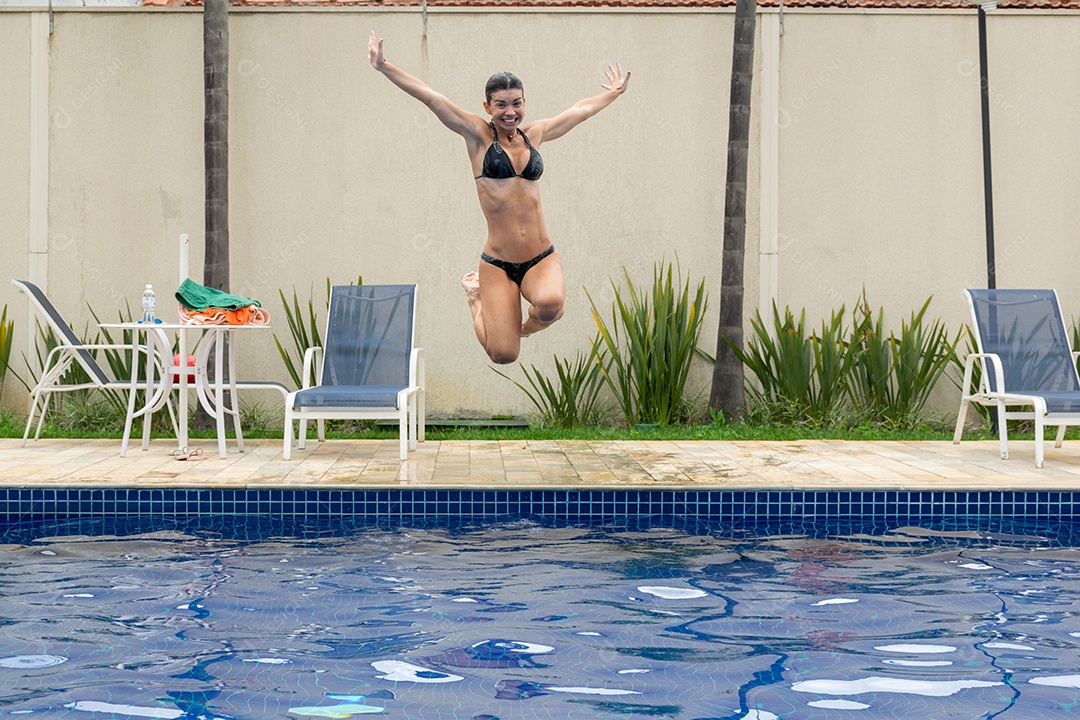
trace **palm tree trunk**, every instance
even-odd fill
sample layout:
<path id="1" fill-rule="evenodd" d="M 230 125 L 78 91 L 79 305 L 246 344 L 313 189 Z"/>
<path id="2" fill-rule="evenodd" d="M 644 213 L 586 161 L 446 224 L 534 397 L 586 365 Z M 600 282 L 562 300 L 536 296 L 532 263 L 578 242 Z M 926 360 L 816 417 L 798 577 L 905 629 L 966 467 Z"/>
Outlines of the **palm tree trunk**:
<path id="1" fill-rule="evenodd" d="M 741 349 L 743 345 L 743 312 L 747 176 L 751 106 L 751 93 L 754 70 L 754 48 L 756 29 L 756 0 L 737 0 L 730 88 L 729 125 L 720 308 L 716 356 L 710 398 L 710 407 L 723 413 L 724 418 L 733 422 L 743 419 L 745 406 L 743 364 L 724 339 Z"/>
<path id="2" fill-rule="evenodd" d="M 205 0 L 203 29 L 204 85 L 204 161 L 205 183 L 205 239 L 203 285 L 228 292 L 230 288 L 229 232 L 228 215 L 228 80 L 229 58 L 228 0 Z M 199 403 L 193 423 L 200 428 L 210 427 L 212 421 Z M 226 347 L 215 348 L 213 352 L 228 352 L 226 339 Z"/>
<path id="3" fill-rule="evenodd" d="M 228 65 L 229 61 L 228 0 L 206 0 L 204 8 L 204 89 L 205 219 L 204 285 L 229 291 L 228 161 Z"/>

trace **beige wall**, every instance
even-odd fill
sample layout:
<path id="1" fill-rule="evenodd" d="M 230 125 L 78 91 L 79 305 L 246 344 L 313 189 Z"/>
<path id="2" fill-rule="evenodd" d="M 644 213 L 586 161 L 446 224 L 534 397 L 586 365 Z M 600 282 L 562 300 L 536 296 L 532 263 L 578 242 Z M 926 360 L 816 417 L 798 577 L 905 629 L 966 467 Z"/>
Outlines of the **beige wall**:
<path id="1" fill-rule="evenodd" d="M 27 13 L 9 14 L 0 13 L 0 56 L 4 71 L 0 73 L 0 125 L 5 136 L 0 145 L 0 249 L 0 308 L 8 304 L 8 319 L 15 322 L 16 342 L 23 343 L 12 352 L 17 362 L 20 347 L 24 347 L 27 330 L 27 312 L 25 303 L 15 301 L 7 283 L 13 278 L 26 275 L 29 225 L 30 167 L 30 116 L 29 112 L 30 80 L 30 19 Z M 4 404 L 9 406 L 20 389 L 10 378 L 5 388 Z"/>
<path id="2" fill-rule="evenodd" d="M 462 142 L 366 64 L 366 35 L 374 27 L 385 40 L 388 59 L 425 79 L 461 106 L 481 112 L 482 85 L 492 71 L 514 69 L 525 81 L 529 117 L 548 116 L 599 90 L 603 66 L 617 59 L 634 72 L 628 95 L 557 143 L 545 144 L 544 202 L 549 227 L 567 265 L 567 316 L 553 329 L 525 341 L 522 361 L 544 367 L 587 346 L 594 329 L 583 285 L 606 310 L 624 265 L 636 281 L 649 282 L 654 259 L 677 259 L 694 280 L 705 277 L 712 301 L 701 345 L 714 345 L 719 292 L 732 17 L 727 11 L 429 11 L 426 41 L 417 10 L 235 12 L 230 16 L 231 240 L 233 290 L 262 299 L 280 332 L 287 332 L 277 290 L 321 297 L 326 280 L 420 284 L 418 342 L 428 350 L 429 408 L 433 416 L 528 412 L 530 405 L 516 388 L 494 374 L 476 342 L 458 279 L 476 264 L 485 231 Z M 976 26 L 974 12 L 849 13 L 785 12 L 783 37 L 759 38 L 759 72 L 769 61 L 760 48 L 778 43 L 779 171 L 763 179 L 778 184 L 779 302 L 807 308 L 811 320 L 853 300 L 865 284 L 872 303 L 903 315 L 934 293 L 933 311 L 955 324 L 965 320 L 959 290 L 983 282 L 983 228 Z M 192 276 L 200 278 L 203 247 L 201 16 L 196 10 L 59 11 L 48 55 L 48 266 L 42 279 L 58 306 L 81 328 L 89 319 L 85 303 L 112 316 L 149 281 L 162 292 L 177 285 L 177 235 L 191 233 Z M 1080 14 L 995 13 L 989 17 L 999 284 L 1056 285 L 1068 312 L 1080 312 L 1080 292 L 1069 262 L 1077 220 L 1077 135 Z M 0 265 L 9 277 L 27 275 L 29 269 L 30 25 L 26 11 L 0 12 L 0 61 L 6 69 L 0 114 L 10 140 L 1 145 L 0 206 L 6 247 Z M 760 79 L 756 77 L 747 227 L 746 309 L 751 314 L 758 298 Z M 255 375 L 285 379 L 272 342 L 249 338 L 243 354 Z M 706 391 L 710 370 L 702 363 L 691 380 L 692 391 Z M 0 300 L 26 313 L 23 301 L 0 282 Z"/>
<path id="3" fill-rule="evenodd" d="M 780 302 L 807 306 L 809 317 L 819 317 L 843 303 L 849 307 L 865 285 L 871 303 L 896 315 L 908 313 L 933 294 L 932 312 L 956 324 L 967 321 L 961 288 L 986 285 L 986 266 L 977 22 L 974 13 L 888 14 L 799 13 L 788 16 L 782 42 L 780 100 Z M 1080 15 L 989 14 L 988 35 L 997 271 L 999 287 L 1056 286 L 1067 312 L 1080 313 L 1080 288 L 1068 258 L 1080 216 L 1074 199 L 1080 189 L 1075 113 L 1080 112 L 1080 94 L 1076 93 L 1080 46 L 1070 40 L 1080 28 Z"/>

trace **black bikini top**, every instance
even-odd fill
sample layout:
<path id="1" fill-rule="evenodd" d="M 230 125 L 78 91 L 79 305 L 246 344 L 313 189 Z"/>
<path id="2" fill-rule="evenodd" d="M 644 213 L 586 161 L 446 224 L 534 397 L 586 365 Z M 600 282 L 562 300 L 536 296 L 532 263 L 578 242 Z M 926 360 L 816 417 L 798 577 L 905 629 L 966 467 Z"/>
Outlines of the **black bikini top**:
<path id="1" fill-rule="evenodd" d="M 520 177 L 527 180 L 536 181 L 541 177 L 544 167 L 542 158 L 538 151 L 534 148 L 526 135 L 518 130 L 530 151 L 530 157 L 521 174 L 515 172 L 511 159 L 498 142 L 498 134 L 493 121 L 490 124 L 494 137 L 492 144 L 488 148 L 483 161 L 482 174 L 476 178 L 508 179 L 514 177 Z"/>

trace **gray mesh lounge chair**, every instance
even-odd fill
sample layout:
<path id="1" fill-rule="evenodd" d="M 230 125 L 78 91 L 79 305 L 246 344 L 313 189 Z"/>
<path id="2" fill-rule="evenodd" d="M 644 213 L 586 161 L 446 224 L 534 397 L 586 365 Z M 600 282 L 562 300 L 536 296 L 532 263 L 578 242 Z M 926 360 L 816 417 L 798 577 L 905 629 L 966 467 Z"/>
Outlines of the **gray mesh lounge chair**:
<path id="1" fill-rule="evenodd" d="M 1058 425 L 1055 447 L 1061 447 L 1067 425 L 1080 425 L 1080 381 L 1055 290 L 966 290 L 978 352 L 968 355 L 965 364 L 962 398 L 953 441 L 959 444 L 969 404 L 973 402 L 996 408 L 1000 438 L 1001 458 L 1008 459 L 1006 420 L 1014 419 L 1033 420 L 1035 425 L 1035 464 L 1041 468 L 1044 460 L 1044 425 Z M 968 395 L 976 361 L 981 367 L 981 377 L 978 391 Z"/>
<path id="2" fill-rule="evenodd" d="M 31 408 L 23 439 L 25 445 L 36 414 L 38 418 L 34 439 L 38 439 L 52 394 L 87 389 L 120 390 L 128 393 L 129 401 L 120 456 L 125 456 L 134 417 L 144 416 L 143 450 L 148 448 L 149 434 L 148 414 L 158 410 L 170 400 L 171 376 L 165 375 L 162 357 L 158 356 L 155 361 L 164 382 L 157 382 L 155 391 L 143 407 L 135 407 L 135 394 L 131 379 L 111 379 L 98 364 L 91 351 L 108 349 L 131 350 L 129 344 L 84 344 L 38 286 L 29 281 L 13 280 L 12 284 L 26 294 L 37 315 L 53 332 L 59 344 L 47 355 L 39 381 L 31 392 Z M 87 383 L 65 384 L 63 378 L 73 363 L 78 363 L 90 378 Z M 175 429 L 176 421 L 170 404 L 169 411 Z M 168 347 L 162 332 L 160 346 Z M 133 358 L 132 362 L 138 366 L 139 358 Z M 145 347 L 139 346 L 140 352 L 145 352 Z"/>
<path id="3" fill-rule="evenodd" d="M 311 348 L 304 354 L 304 387 L 286 397 L 283 457 L 290 460 L 293 422 L 299 422 L 298 448 L 305 449 L 307 420 L 317 420 L 319 442 L 324 441 L 324 419 L 395 419 L 399 421 L 400 459 L 406 459 L 408 450 L 416 448 L 418 440 L 423 442 L 425 429 L 424 366 L 422 349 L 413 347 L 416 285 L 362 285 L 332 287 L 324 348 Z M 313 369 L 318 370 L 319 384 L 308 388 Z"/>

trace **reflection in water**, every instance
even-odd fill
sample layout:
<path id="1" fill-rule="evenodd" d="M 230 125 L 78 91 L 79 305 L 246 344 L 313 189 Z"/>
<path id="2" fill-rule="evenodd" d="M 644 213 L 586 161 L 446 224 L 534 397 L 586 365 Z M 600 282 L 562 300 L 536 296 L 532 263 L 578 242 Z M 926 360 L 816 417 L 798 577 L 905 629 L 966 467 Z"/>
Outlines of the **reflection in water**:
<path id="1" fill-rule="evenodd" d="M 276 527 L 263 520 L 232 519 L 217 525 L 44 529 L 12 537 L 0 554 L 0 676 L 4 712 L 175 718 L 349 717 L 382 713 L 389 717 L 484 719 L 519 717 L 582 719 L 613 715 L 719 720 L 820 717 L 827 710 L 866 710 L 876 718 L 1019 715 L 1045 718 L 1075 700 L 1080 642 L 1080 555 L 1065 526 L 1027 534 L 1023 528 L 763 528 L 760 532 L 634 527 L 548 527 L 524 521 L 480 528 L 379 528 Z"/>

